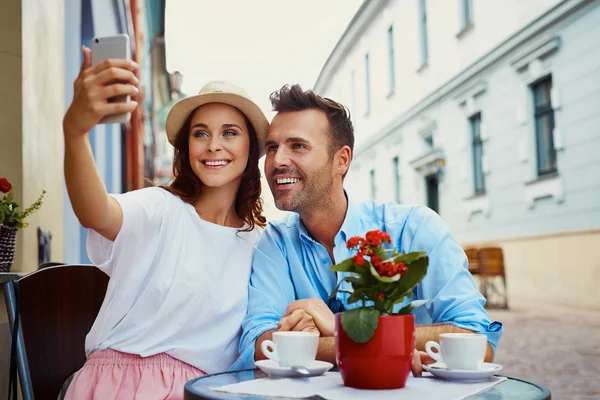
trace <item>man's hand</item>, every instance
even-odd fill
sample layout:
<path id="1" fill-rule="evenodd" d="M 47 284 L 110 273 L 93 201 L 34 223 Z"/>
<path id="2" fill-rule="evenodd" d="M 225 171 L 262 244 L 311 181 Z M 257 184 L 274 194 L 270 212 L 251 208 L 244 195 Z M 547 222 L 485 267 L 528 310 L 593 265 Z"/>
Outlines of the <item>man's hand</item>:
<path id="1" fill-rule="evenodd" d="M 335 316 L 328 307 L 321 299 L 315 298 L 308 299 L 304 299 L 295 301 L 289 304 L 282 321 L 288 316 L 293 315 L 296 311 L 301 310 L 311 316 L 322 336 L 329 337 L 333 337 L 335 333 Z"/>
<path id="2" fill-rule="evenodd" d="M 415 349 L 413 355 L 412 372 L 413 376 L 418 377 L 422 376 L 422 365 L 426 365 L 435 363 L 437 361 L 432 358 L 425 352 L 419 351 Z"/>
<path id="3" fill-rule="evenodd" d="M 288 314 L 288 313 L 279 321 L 278 326 L 278 331 L 290 331 L 309 332 L 313 332 L 320 333 L 320 332 L 312 316 L 303 310 L 301 309 L 297 309 L 292 312 Z"/>

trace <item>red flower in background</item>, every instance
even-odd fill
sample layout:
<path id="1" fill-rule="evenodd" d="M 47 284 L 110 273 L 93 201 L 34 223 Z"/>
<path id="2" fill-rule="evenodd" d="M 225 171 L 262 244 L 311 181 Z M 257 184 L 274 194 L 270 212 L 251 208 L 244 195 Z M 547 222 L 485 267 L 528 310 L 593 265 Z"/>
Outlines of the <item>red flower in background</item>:
<path id="1" fill-rule="evenodd" d="M 5 178 L 0 178 L 0 192 L 4 193 L 8 193 L 11 190 L 12 186 L 10 182 Z"/>

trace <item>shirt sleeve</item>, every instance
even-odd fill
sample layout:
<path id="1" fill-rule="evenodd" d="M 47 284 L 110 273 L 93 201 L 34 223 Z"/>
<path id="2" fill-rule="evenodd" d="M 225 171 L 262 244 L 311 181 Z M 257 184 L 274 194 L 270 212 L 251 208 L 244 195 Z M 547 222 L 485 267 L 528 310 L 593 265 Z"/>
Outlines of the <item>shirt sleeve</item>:
<path id="1" fill-rule="evenodd" d="M 138 251 L 147 251 L 152 248 L 151 242 L 157 239 L 160 226 L 167 209 L 166 205 L 167 197 L 166 190 L 159 188 L 146 188 L 122 194 L 110 194 L 119 204 L 123 213 L 122 225 L 114 241 L 110 241 L 91 228 L 88 232 L 86 245 L 88 255 L 93 264 L 110 276 L 112 276 L 116 260 L 122 252 L 134 253 Z"/>
<path id="2" fill-rule="evenodd" d="M 289 265 L 283 248 L 284 244 L 280 233 L 270 224 L 265 230 L 258 243 L 254 255 L 249 287 L 248 312 L 242 323 L 243 332 L 240 342 L 240 357 L 229 370 L 236 370 L 254 367 L 255 355 L 255 343 L 258 337 L 268 330 L 276 329 L 279 321 L 290 303 L 295 300 L 295 292 L 290 273 Z"/>
<path id="3" fill-rule="evenodd" d="M 449 324 L 478 333 L 485 334 L 494 352 L 503 332 L 502 324 L 497 321 L 491 322 L 488 313 L 484 308 L 485 300 L 479 291 L 472 276 L 468 270 L 468 261 L 463 249 L 451 234 L 447 226 L 439 215 L 427 207 L 421 206 L 415 208 L 408 217 L 399 247 L 409 251 L 426 251 L 429 258 L 429 263 L 426 276 L 416 288 L 416 297 L 420 299 L 428 299 L 433 300 L 425 306 L 433 322 Z"/>

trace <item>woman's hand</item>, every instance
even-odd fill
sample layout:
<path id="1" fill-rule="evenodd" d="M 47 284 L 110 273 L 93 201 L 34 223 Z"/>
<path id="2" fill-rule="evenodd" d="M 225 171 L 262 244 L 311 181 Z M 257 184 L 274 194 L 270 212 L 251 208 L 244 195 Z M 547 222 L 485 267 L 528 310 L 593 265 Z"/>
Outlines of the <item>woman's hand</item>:
<path id="1" fill-rule="evenodd" d="M 116 96 L 127 95 L 133 96 L 137 95 L 139 82 L 135 74 L 138 68 L 137 64 L 131 60 L 119 59 L 109 59 L 91 67 L 91 50 L 83 46 L 83 62 L 78 76 L 74 83 L 74 93 L 73 100 L 65 115 L 63 122 L 63 127 L 66 138 L 81 136 L 87 134 L 104 116 L 132 112 L 137 106 L 137 101 L 121 102 L 109 102 L 108 100 Z"/>

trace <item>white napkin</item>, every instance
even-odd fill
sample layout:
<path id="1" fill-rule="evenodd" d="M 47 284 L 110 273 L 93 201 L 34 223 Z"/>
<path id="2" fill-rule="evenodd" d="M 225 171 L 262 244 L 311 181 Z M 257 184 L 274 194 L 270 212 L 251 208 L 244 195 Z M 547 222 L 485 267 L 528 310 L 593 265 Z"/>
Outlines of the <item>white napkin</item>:
<path id="1" fill-rule="evenodd" d="M 266 378 L 253 380 L 217 387 L 211 387 L 212 390 L 237 394 L 265 396 L 276 396 L 292 398 L 303 398 L 318 395 L 328 400 L 349 399 L 357 400 L 364 399 L 424 399 L 433 398 L 441 400 L 458 400 L 471 396 L 487 389 L 507 379 L 503 377 L 494 377 L 481 382 L 471 382 L 448 381 L 435 378 L 429 373 L 424 373 L 422 378 L 415 378 L 410 374 L 405 388 L 393 390 L 361 390 L 344 386 L 339 372 L 329 372 L 321 376 L 304 378 L 282 378 L 278 379 Z"/>

